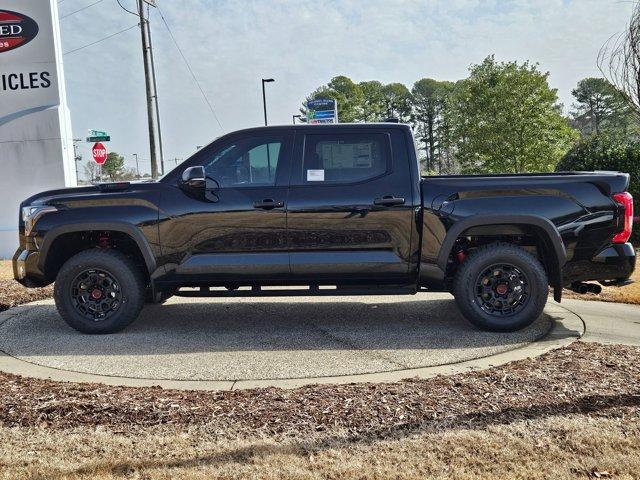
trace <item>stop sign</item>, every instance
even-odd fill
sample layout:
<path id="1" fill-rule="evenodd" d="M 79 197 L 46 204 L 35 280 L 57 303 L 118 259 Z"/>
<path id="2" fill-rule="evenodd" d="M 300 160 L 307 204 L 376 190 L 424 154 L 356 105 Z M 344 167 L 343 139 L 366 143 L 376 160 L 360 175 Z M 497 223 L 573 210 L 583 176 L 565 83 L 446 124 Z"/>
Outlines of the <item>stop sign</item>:
<path id="1" fill-rule="evenodd" d="M 102 143 L 95 143 L 93 147 L 92 146 L 92 151 L 93 157 L 96 163 L 100 165 L 104 164 L 107 158 L 107 151 Z"/>

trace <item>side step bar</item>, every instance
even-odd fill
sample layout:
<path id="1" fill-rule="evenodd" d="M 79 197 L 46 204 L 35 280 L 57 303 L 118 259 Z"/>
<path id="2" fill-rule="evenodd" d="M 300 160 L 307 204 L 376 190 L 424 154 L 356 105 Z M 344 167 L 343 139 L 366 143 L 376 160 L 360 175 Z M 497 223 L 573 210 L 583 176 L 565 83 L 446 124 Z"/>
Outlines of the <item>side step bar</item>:
<path id="1" fill-rule="evenodd" d="M 333 289 L 323 289 L 313 286 L 309 288 L 289 289 L 276 289 L 256 287 L 249 289 L 224 290 L 218 289 L 213 290 L 208 287 L 201 287 L 196 290 L 186 290 L 180 289 L 173 295 L 184 297 L 274 297 L 297 296 L 352 296 L 375 295 L 411 295 L 416 293 L 416 289 L 409 287 L 369 288 L 349 288 L 341 287 Z"/>

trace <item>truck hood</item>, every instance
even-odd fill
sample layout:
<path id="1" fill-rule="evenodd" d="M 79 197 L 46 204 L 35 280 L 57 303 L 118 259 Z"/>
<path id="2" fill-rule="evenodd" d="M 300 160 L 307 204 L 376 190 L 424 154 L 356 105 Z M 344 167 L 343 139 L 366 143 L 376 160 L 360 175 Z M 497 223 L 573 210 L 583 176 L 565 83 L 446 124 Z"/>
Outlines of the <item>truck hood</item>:
<path id="1" fill-rule="evenodd" d="M 45 191 L 30 196 L 21 203 L 21 207 L 29 205 L 42 205 L 59 203 L 63 203 L 66 201 L 111 194 L 115 192 L 136 191 L 147 191 L 156 190 L 160 184 L 154 181 L 137 181 L 135 182 L 120 182 L 104 183 L 79 187 L 69 187 Z"/>

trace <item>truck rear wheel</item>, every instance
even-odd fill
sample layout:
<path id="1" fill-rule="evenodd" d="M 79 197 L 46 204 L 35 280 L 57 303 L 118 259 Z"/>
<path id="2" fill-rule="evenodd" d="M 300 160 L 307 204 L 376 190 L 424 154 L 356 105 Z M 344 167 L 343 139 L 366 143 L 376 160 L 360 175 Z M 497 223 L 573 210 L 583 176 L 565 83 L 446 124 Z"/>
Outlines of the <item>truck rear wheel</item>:
<path id="1" fill-rule="evenodd" d="M 460 311 L 468 321 L 479 328 L 492 331 L 507 332 L 519 330 L 532 324 L 542 313 L 548 297 L 548 282 L 545 270 L 538 259 L 523 249 L 507 243 L 495 243 L 480 248 L 466 259 L 459 268 L 454 279 L 453 292 Z"/>
<path id="2" fill-rule="evenodd" d="M 145 283 L 141 272 L 131 260 L 119 251 L 102 249 L 90 249 L 77 254 L 69 259 L 62 267 L 58 273 L 54 287 L 54 298 L 58 311 L 67 324 L 82 333 L 95 334 L 115 333 L 123 329 L 136 319 L 144 305 L 145 297 Z"/>

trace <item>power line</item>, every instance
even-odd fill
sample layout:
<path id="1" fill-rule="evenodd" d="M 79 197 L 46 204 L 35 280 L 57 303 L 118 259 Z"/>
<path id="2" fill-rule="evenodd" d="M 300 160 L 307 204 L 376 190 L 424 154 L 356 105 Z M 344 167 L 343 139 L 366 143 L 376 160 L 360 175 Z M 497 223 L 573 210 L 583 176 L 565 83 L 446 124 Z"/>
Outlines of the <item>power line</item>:
<path id="1" fill-rule="evenodd" d="M 211 103 L 207 97 L 204 91 L 196 77 L 191 67 L 182 50 L 178 44 L 166 20 L 159 7 L 157 7 L 157 10 L 160 15 L 163 22 L 168 31 L 171 38 L 182 58 L 186 66 L 203 97 L 216 121 L 222 130 L 224 130 L 221 123 L 218 118 L 215 112 Z"/>
<path id="2" fill-rule="evenodd" d="M 97 1 L 93 3 L 74 11 L 61 17 L 60 16 L 60 20 L 66 18 L 79 12 L 89 8 L 100 3 L 105 0 L 97 0 Z"/>
<path id="3" fill-rule="evenodd" d="M 64 52 L 63 55 L 67 55 L 78 51 L 102 42 L 120 34 L 128 31 L 139 26 L 136 24 L 124 29 L 119 31 L 108 36 L 88 44 L 69 51 L 68 52 Z"/>
<path id="4" fill-rule="evenodd" d="M 127 9 L 121 4 L 120 0 L 116 0 L 116 1 L 120 7 L 122 9 L 128 13 L 129 13 L 137 17 L 139 16 L 139 14 Z"/>

